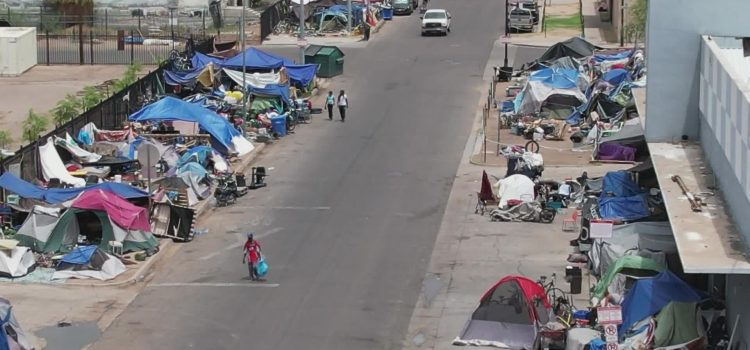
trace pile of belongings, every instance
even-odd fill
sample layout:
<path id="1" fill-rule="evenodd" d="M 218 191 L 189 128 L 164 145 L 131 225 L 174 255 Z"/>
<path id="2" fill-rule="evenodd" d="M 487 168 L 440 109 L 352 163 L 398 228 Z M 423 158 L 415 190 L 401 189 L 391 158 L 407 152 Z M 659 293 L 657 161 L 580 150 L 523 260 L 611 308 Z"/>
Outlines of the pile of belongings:
<path id="1" fill-rule="evenodd" d="M 56 267 L 52 279 L 68 279 L 66 278 L 109 280 L 115 278 L 126 270 L 125 265 L 116 257 L 107 253 L 97 246 L 79 246 L 74 249 L 63 257 Z"/>

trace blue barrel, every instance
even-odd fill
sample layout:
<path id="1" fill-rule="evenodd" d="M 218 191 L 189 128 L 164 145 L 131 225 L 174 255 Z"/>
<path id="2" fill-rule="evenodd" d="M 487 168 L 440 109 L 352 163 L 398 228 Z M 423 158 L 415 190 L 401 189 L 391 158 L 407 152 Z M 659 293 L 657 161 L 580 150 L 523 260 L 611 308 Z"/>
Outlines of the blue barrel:
<path id="1" fill-rule="evenodd" d="M 272 127 L 272 131 L 277 134 L 278 134 L 279 137 L 286 136 L 287 132 L 286 130 L 287 120 L 287 116 L 285 115 L 280 115 L 275 117 L 271 118 Z"/>
<path id="2" fill-rule="evenodd" d="M 382 7 L 381 10 L 382 18 L 385 20 L 392 20 L 393 18 L 393 9 L 390 7 Z"/>

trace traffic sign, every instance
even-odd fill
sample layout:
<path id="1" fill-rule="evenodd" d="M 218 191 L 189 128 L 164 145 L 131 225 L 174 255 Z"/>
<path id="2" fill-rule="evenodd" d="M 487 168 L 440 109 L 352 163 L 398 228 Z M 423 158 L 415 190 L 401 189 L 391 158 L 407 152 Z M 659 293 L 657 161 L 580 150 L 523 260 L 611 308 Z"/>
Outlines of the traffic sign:
<path id="1" fill-rule="evenodd" d="M 500 37 L 500 43 L 504 44 L 508 44 L 511 43 L 511 39 L 510 35 L 507 34 Z"/>
<path id="2" fill-rule="evenodd" d="M 606 350 L 619 350 L 619 344 L 617 342 L 613 342 L 611 343 L 607 343 L 606 346 Z"/>
<path id="3" fill-rule="evenodd" d="M 308 42 L 304 39 L 301 39 L 297 41 L 297 46 L 301 48 L 308 46 Z"/>
<path id="4" fill-rule="evenodd" d="M 617 343 L 618 337 L 617 325 L 613 324 L 608 324 L 604 326 L 604 331 L 607 344 L 608 343 Z"/>
<path id="5" fill-rule="evenodd" d="M 622 324 L 622 312 L 620 306 L 609 306 L 607 307 L 601 307 L 597 308 L 597 315 L 599 324 Z"/>

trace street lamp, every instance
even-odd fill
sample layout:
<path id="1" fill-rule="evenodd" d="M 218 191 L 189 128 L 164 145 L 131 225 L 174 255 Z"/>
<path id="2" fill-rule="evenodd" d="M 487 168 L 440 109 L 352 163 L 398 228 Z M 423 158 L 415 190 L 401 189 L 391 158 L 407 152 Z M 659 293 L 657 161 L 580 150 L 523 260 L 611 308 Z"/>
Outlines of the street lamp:
<path id="1" fill-rule="evenodd" d="M 240 21 L 241 21 L 240 25 L 241 29 L 240 34 L 241 45 L 242 63 L 242 116 L 243 120 L 247 118 L 247 106 L 248 92 L 246 78 L 246 55 L 245 51 L 246 47 L 246 37 L 245 29 L 246 21 L 245 16 L 246 8 L 245 8 L 247 0 L 242 0 L 242 8 Z"/>
<path id="2" fill-rule="evenodd" d="M 510 35 L 509 15 L 508 11 L 509 7 L 509 0 L 505 0 L 505 27 L 503 40 L 504 46 L 504 53 L 503 66 L 501 69 L 500 74 L 498 74 L 498 78 L 502 81 L 509 81 L 509 76 L 512 72 L 512 68 L 508 66 L 508 50 Z"/>

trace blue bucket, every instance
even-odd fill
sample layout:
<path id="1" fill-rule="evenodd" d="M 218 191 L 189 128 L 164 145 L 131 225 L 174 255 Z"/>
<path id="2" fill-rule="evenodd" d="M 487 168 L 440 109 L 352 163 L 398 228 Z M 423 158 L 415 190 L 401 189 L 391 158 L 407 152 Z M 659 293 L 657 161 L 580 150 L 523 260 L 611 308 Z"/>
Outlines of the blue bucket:
<path id="1" fill-rule="evenodd" d="M 276 133 L 280 137 L 286 136 L 287 134 L 286 126 L 287 122 L 287 116 L 285 115 L 282 115 L 271 118 L 272 128 L 272 132 Z"/>

